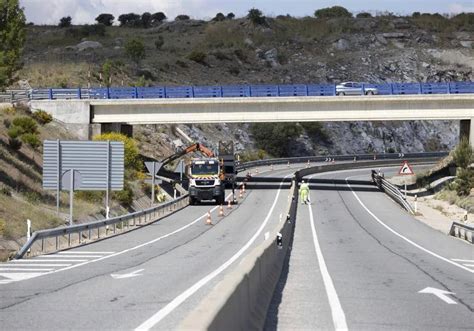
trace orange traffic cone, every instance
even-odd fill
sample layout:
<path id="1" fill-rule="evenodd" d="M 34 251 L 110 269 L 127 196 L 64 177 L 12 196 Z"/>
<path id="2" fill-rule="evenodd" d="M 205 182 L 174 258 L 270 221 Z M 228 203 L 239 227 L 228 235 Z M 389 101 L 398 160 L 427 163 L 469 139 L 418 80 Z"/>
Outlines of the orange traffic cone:
<path id="1" fill-rule="evenodd" d="M 212 222 L 210 210 L 207 214 L 206 225 L 212 225 Z"/>
<path id="2" fill-rule="evenodd" d="M 232 205 L 231 200 L 230 198 L 228 201 L 228 209 L 232 209 Z"/>
<path id="3" fill-rule="evenodd" d="M 224 216 L 224 210 L 222 205 L 220 205 L 219 210 L 219 216 L 222 217 Z"/>

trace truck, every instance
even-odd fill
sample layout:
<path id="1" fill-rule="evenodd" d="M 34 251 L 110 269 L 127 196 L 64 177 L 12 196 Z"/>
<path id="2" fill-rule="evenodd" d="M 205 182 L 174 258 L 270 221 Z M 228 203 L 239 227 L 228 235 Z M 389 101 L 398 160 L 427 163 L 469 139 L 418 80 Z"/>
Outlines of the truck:
<path id="1" fill-rule="evenodd" d="M 205 200 L 215 200 L 217 204 L 224 204 L 225 200 L 225 182 L 223 174 L 221 170 L 221 164 L 217 158 L 204 158 L 200 159 L 193 159 L 187 169 L 187 176 L 189 180 L 189 187 L 188 191 L 189 195 L 189 204 L 192 205 Z"/>

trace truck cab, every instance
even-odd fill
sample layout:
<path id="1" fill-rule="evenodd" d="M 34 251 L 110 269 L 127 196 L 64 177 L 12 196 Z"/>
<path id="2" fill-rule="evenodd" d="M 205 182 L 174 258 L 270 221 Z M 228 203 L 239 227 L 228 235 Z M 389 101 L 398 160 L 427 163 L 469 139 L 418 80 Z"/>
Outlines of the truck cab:
<path id="1" fill-rule="evenodd" d="M 207 158 L 205 159 L 193 159 L 187 170 L 187 175 L 189 179 L 189 201 L 190 205 L 206 200 L 215 200 L 217 204 L 223 204 L 225 201 L 225 190 L 224 181 L 221 177 L 221 164 L 217 158 Z"/>

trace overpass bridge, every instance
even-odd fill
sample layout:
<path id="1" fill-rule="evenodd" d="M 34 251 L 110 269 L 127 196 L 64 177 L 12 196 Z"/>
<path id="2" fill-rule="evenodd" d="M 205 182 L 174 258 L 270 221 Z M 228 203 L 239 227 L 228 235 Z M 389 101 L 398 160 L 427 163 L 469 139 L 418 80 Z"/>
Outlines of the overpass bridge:
<path id="1" fill-rule="evenodd" d="M 201 88 L 181 88 L 176 88 L 167 94 L 156 88 L 138 90 L 138 88 L 106 89 L 101 91 L 76 89 L 70 90 L 49 90 L 42 100 L 33 97 L 30 102 L 33 110 L 45 110 L 77 132 L 85 139 L 104 130 L 122 131 L 123 125 L 146 124 L 159 124 L 257 122 L 356 121 L 446 120 L 459 120 L 461 124 L 461 135 L 469 137 L 472 144 L 474 143 L 474 83 L 467 83 L 456 89 L 449 84 L 431 84 L 429 88 L 419 84 L 412 84 L 410 89 L 401 89 L 397 84 L 386 84 L 382 87 L 378 86 L 381 95 L 364 95 L 363 90 L 360 96 L 335 96 L 334 85 L 325 85 L 316 90 L 311 90 L 307 84 L 304 89 L 299 89 L 300 85 L 291 85 L 292 89 L 275 85 L 277 89 L 273 90 L 270 86 L 255 88 L 253 95 L 251 89 L 247 90 L 242 86 L 227 91 L 223 88 L 208 87 L 205 94 Z"/>

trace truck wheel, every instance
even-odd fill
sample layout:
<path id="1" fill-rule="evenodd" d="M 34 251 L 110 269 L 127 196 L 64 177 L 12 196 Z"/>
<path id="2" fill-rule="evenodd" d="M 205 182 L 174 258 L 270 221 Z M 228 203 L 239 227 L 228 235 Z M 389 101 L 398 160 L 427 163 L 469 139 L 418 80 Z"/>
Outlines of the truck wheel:
<path id="1" fill-rule="evenodd" d="M 194 205 L 196 203 L 196 199 L 192 197 L 189 197 L 189 205 Z"/>
<path id="2" fill-rule="evenodd" d="M 218 205 L 223 205 L 225 202 L 225 196 L 226 195 L 222 194 L 216 198 L 216 201 Z"/>

